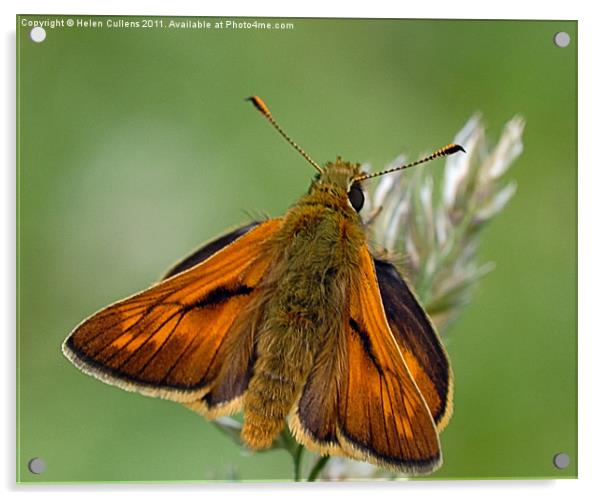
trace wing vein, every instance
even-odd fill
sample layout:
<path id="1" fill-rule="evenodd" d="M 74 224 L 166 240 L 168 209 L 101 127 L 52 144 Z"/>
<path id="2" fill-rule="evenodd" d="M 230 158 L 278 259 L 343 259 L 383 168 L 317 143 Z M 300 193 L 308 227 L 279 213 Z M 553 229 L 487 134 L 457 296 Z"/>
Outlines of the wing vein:
<path id="1" fill-rule="evenodd" d="M 183 318 L 185 317 L 188 311 L 179 311 L 180 315 L 176 323 L 172 328 L 170 332 L 159 346 L 157 346 L 155 352 L 150 357 L 144 364 L 141 369 L 138 370 L 138 374 L 141 374 L 160 352 L 170 339 L 178 327 Z"/>
<path id="2" fill-rule="evenodd" d="M 157 326 L 143 341 L 141 345 L 131 351 L 124 361 L 119 364 L 117 368 L 118 370 L 122 368 L 141 348 L 145 346 L 150 339 L 170 321 L 181 311 L 178 310 L 173 313 L 164 321 Z M 133 340 L 138 338 L 142 333 L 142 332 L 137 335 L 132 337 L 125 345 L 124 343 L 123 349 L 126 349 L 127 347 Z M 118 350 L 112 355 L 108 358 L 107 363 L 122 351 L 121 350 Z"/>

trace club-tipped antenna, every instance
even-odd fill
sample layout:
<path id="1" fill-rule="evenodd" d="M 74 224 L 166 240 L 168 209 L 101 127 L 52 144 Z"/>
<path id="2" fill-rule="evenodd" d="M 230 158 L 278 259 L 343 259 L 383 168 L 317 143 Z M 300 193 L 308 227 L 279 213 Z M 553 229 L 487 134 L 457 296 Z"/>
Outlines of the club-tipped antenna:
<path id="1" fill-rule="evenodd" d="M 398 171 L 419 165 L 440 157 L 451 155 L 459 151 L 466 152 L 462 146 L 455 144 L 448 144 L 429 155 L 425 157 L 410 163 L 401 165 L 384 171 L 361 175 L 353 180 L 360 181 Z"/>
<path id="2" fill-rule="evenodd" d="M 252 96 L 245 99 L 252 102 L 253 104 L 289 144 L 301 154 L 319 173 L 323 173 L 323 170 L 296 142 L 292 140 L 280 126 L 273 117 L 269 109 L 263 100 L 257 96 Z"/>

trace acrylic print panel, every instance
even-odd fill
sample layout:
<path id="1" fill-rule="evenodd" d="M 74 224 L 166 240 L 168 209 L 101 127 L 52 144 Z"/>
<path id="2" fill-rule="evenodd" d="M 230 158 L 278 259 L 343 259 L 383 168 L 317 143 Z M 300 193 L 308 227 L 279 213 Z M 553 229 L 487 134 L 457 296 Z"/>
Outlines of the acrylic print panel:
<path id="1" fill-rule="evenodd" d="M 344 403 L 328 383 L 357 372 L 374 381 L 388 372 L 390 397 L 356 382 L 354 410 L 336 418 L 334 442 L 355 433 L 356 441 L 389 446 L 390 460 L 416 464 L 440 445 L 442 467 L 423 467 L 428 479 L 483 478 L 568 478 L 577 476 L 576 405 L 576 82 L 577 22 L 571 21 L 516 21 L 293 19 L 44 16 L 24 15 L 17 17 L 18 111 L 18 476 L 20 482 L 207 481 L 288 481 L 315 473 L 318 480 L 403 477 L 408 474 L 338 457 L 322 460 L 309 449 L 302 453 L 291 434 L 278 435 L 271 450 L 252 453 L 240 442 L 241 413 L 214 423 L 176 402 L 128 392 L 81 372 L 61 353 L 61 344 L 78 324 L 98 310 L 155 284 L 168 268 L 199 245 L 251 221 L 280 216 L 306 192 L 317 171 L 285 142 L 245 97 L 259 95 L 288 134 L 322 167 L 339 156 L 372 172 L 422 157 L 448 143 L 460 143 L 466 150 L 403 172 L 365 180 L 364 227 L 342 193 L 342 209 L 367 236 L 370 251 L 391 257 L 440 333 L 453 370 L 453 414 L 444 430 L 439 398 L 450 390 L 434 335 L 414 325 L 403 338 L 410 316 L 394 312 L 395 299 L 407 308 L 411 301 L 392 268 L 379 263 L 377 301 L 356 309 L 355 328 L 311 324 L 323 337 L 341 331 L 348 337 L 346 373 L 329 373 L 314 392 L 325 404 L 310 406 L 305 418 L 323 415 L 326 407 Z M 193 339 L 229 300 L 242 300 L 256 290 L 224 287 L 196 301 L 214 308 L 198 315 Z M 387 315 L 388 326 L 397 336 L 376 336 L 361 319 L 368 311 Z M 137 327 L 144 337 L 160 321 L 149 308 L 141 310 L 152 318 Z M 267 231 L 243 251 L 259 252 L 272 233 Z M 308 247 L 307 270 L 322 264 L 314 247 Z M 435 355 L 410 348 L 421 339 L 427 338 Z M 294 357 L 282 363 L 306 373 L 305 361 Z M 315 301 L 311 288 L 294 284 L 300 296 Z M 288 409 L 284 392 L 266 391 Z M 383 352 L 392 352 L 391 368 L 383 370 Z M 225 266 L 211 278 L 217 283 L 229 274 Z M 108 336 L 114 327 L 105 322 L 96 334 Z M 371 267 L 365 263 L 348 269 L 353 275 Z M 246 305 L 229 309 L 243 316 Z M 190 370 L 207 362 L 201 355 Z M 241 368 L 230 362 L 229 373 Z M 261 371 L 252 365 L 249 377 Z M 302 379 L 291 391 L 302 390 Z"/>

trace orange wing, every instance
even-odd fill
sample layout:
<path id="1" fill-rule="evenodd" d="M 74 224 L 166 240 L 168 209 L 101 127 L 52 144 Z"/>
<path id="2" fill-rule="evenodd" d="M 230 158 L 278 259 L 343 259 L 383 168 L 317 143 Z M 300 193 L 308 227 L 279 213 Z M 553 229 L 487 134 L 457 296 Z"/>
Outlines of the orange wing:
<path id="1" fill-rule="evenodd" d="M 128 390 L 181 402 L 212 416 L 238 410 L 240 396 L 246 389 L 253 363 L 253 303 L 261 291 L 261 282 L 272 261 L 263 244 L 271 238 L 282 224 L 278 218 L 260 224 L 195 266 L 171 277 L 140 293 L 112 305 L 88 318 L 75 329 L 63 344 L 63 352 L 80 369 L 108 383 Z"/>
<path id="2" fill-rule="evenodd" d="M 310 448 L 323 454 L 340 454 L 395 470 L 413 474 L 428 473 L 439 467 L 441 458 L 438 434 L 431 413 L 403 358 L 387 322 L 379 292 L 373 261 L 366 246 L 360 252 L 359 278 L 350 291 L 348 323 L 327 339 L 329 356 L 321 354 L 313 367 L 290 422 L 293 432 L 301 442 Z"/>
<path id="3" fill-rule="evenodd" d="M 411 374 L 426 402 L 440 433 L 447 424 L 452 412 L 453 377 L 449 361 L 443 345 L 426 314 L 393 264 L 382 260 L 374 259 L 375 268 L 380 292 L 388 324 Z"/>

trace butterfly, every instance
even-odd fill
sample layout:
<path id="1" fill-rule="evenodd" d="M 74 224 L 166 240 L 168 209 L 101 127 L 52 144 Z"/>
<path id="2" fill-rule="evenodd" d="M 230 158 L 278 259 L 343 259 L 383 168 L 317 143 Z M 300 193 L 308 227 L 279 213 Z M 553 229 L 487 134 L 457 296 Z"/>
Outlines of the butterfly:
<path id="1" fill-rule="evenodd" d="M 125 390 L 176 401 L 210 419 L 244 411 L 241 437 L 250 449 L 268 448 L 286 424 L 298 442 L 321 455 L 340 455 L 408 474 L 427 474 L 437 469 L 442 461 L 439 434 L 447 424 L 452 411 L 452 374 L 447 354 L 429 318 L 393 263 L 372 255 L 360 213 L 364 202 L 364 180 L 464 150 L 453 143 L 418 161 L 375 174 L 361 173 L 359 165 L 339 158 L 320 167 L 281 128 L 259 96 L 248 98 L 267 120 L 318 171 L 307 193 L 280 218 L 254 221 L 208 243 L 170 269 L 160 282 L 141 292 L 113 304 L 81 322 L 65 340 L 62 351 L 81 371 Z"/>

